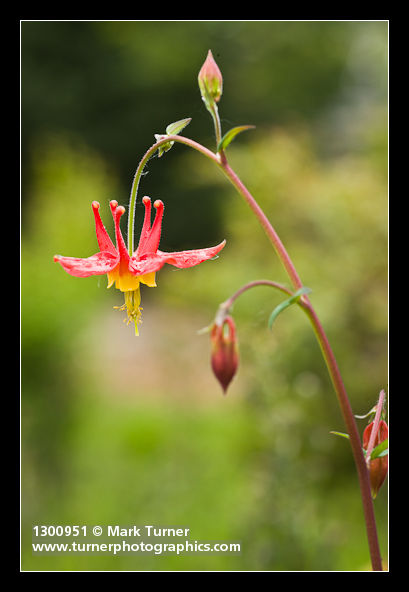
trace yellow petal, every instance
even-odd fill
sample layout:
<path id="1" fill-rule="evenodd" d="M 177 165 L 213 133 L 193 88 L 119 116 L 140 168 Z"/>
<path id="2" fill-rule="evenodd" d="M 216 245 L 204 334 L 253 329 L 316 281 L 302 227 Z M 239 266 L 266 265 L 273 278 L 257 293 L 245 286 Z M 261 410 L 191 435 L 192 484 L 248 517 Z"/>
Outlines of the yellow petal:
<path id="1" fill-rule="evenodd" d="M 140 279 L 128 272 L 124 274 L 119 274 L 116 280 L 116 288 L 124 292 L 139 290 Z"/>
<path id="2" fill-rule="evenodd" d="M 117 273 L 113 272 L 107 274 L 108 282 L 107 288 L 109 288 L 113 285 L 117 278 Z"/>
<path id="3" fill-rule="evenodd" d="M 149 287 L 155 287 L 157 286 L 155 278 L 155 273 L 157 272 L 152 272 L 144 275 L 138 276 L 138 280 Z"/>

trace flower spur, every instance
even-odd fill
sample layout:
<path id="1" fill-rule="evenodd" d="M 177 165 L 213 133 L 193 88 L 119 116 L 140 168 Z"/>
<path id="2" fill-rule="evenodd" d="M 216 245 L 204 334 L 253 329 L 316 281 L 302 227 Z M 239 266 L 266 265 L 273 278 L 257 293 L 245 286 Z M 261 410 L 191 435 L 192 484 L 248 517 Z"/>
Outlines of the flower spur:
<path id="1" fill-rule="evenodd" d="M 107 274 L 108 280 L 108 289 L 115 283 L 115 287 L 124 293 L 125 304 L 118 308 L 127 310 L 127 323 L 133 322 L 135 326 L 135 334 L 138 335 L 138 324 L 141 318 L 140 295 L 141 282 L 149 287 L 156 287 L 155 273 L 166 263 L 179 268 L 189 268 L 212 258 L 225 246 L 226 240 L 213 247 L 175 252 L 163 252 L 158 249 L 160 240 L 164 206 L 162 200 L 156 200 L 153 204 L 156 210 L 155 220 L 151 226 L 151 201 L 149 197 L 144 197 L 142 201 L 145 207 L 145 216 L 137 249 L 131 256 L 128 252 L 120 228 L 120 219 L 126 210 L 113 199 L 110 203 L 110 208 L 114 220 L 116 247 L 112 242 L 102 222 L 99 212 L 100 205 L 97 201 L 92 202 L 99 252 L 87 258 L 66 257 L 58 255 L 54 255 L 54 261 L 59 262 L 66 272 L 73 276 L 82 277 Z"/>

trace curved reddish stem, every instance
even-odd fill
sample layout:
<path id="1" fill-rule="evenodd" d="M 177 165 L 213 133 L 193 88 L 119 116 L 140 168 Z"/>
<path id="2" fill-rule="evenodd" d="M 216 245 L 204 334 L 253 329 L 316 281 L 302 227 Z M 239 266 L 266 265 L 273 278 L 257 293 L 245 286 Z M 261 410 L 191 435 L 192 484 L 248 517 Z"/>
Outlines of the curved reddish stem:
<path id="1" fill-rule="evenodd" d="M 372 566 L 374 571 L 382 571 L 382 564 L 376 526 L 369 476 L 356 423 L 342 378 L 333 352 L 327 337 L 319 319 L 307 295 L 303 294 L 299 302 L 308 315 L 320 346 L 330 376 L 337 396 L 348 432 L 354 459 L 358 475 Z M 133 231 L 133 220 L 136 195 L 139 182 L 143 169 L 150 157 L 162 144 L 170 141 L 182 143 L 198 151 L 215 163 L 246 201 L 257 218 L 266 233 L 296 290 L 302 289 L 303 284 L 292 261 L 279 236 L 257 202 L 228 163 L 224 153 L 214 153 L 200 144 L 188 138 L 176 135 L 172 135 L 160 140 L 149 149 L 142 159 L 135 175 L 131 193 L 128 227 L 129 250 L 131 251 Z"/>

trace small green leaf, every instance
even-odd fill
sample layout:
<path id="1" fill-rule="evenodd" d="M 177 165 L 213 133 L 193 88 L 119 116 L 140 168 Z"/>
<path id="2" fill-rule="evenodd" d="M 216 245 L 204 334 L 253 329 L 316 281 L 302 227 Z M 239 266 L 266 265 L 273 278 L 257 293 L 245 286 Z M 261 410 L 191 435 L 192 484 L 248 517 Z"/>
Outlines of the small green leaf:
<path id="1" fill-rule="evenodd" d="M 388 455 L 388 447 L 387 449 L 383 451 L 377 455 L 378 458 Z M 372 459 L 372 454 L 371 457 Z"/>
<path id="2" fill-rule="evenodd" d="M 374 448 L 371 454 L 371 460 L 382 457 L 388 454 L 388 439 L 386 439 L 383 441 L 378 445 Z"/>
<path id="3" fill-rule="evenodd" d="M 364 419 L 371 415 L 376 413 L 376 406 L 374 406 L 367 414 L 363 415 L 354 415 L 355 418 L 360 419 Z"/>
<path id="4" fill-rule="evenodd" d="M 174 143 L 172 140 L 171 142 L 167 142 L 158 147 L 158 156 L 160 159 L 161 155 L 171 149 Z M 157 142 L 167 137 L 168 136 L 164 135 L 155 134 L 155 138 Z"/>
<path id="5" fill-rule="evenodd" d="M 233 128 L 226 133 L 221 140 L 218 145 L 216 151 L 218 152 L 225 149 L 238 134 L 249 129 L 255 128 L 255 125 L 244 125 L 242 126 L 238 126 Z"/>
<path id="6" fill-rule="evenodd" d="M 169 135 L 177 135 L 181 131 L 191 122 L 192 118 L 187 118 L 180 120 L 170 124 L 166 127 L 166 134 Z"/>
<path id="7" fill-rule="evenodd" d="M 289 298 L 280 304 L 274 309 L 269 318 L 268 325 L 269 329 L 271 329 L 273 323 L 279 314 L 288 307 L 293 304 L 297 302 L 302 295 L 311 292 L 311 289 L 307 287 L 303 287 L 298 290 Z"/>
<path id="8" fill-rule="evenodd" d="M 335 431 L 332 431 L 329 433 L 340 436 L 344 438 L 349 439 L 349 435 L 347 434 Z"/>
<path id="9" fill-rule="evenodd" d="M 157 142 L 164 139 L 168 136 L 177 134 L 189 124 L 192 118 L 187 118 L 182 120 L 177 121 L 168 125 L 166 129 L 166 134 L 154 134 L 155 138 Z M 170 141 L 161 145 L 158 149 L 158 157 L 161 157 L 163 153 L 164 153 L 171 149 L 175 141 Z"/>

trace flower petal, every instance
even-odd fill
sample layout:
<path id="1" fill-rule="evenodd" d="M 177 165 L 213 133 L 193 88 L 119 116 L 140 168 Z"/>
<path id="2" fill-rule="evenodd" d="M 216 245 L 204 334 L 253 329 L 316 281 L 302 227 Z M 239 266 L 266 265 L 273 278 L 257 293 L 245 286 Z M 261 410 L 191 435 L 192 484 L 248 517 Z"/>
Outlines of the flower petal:
<path id="1" fill-rule="evenodd" d="M 224 241 L 217 246 L 202 249 L 190 250 L 166 253 L 158 250 L 157 253 L 149 253 L 140 258 L 133 256 L 129 263 L 129 270 L 136 275 L 144 275 L 159 270 L 166 263 L 181 268 L 188 268 L 199 264 L 215 256 L 225 245 L 227 241 Z"/>
<path id="2" fill-rule="evenodd" d="M 159 245 L 161 234 L 162 221 L 164 213 L 164 203 L 160 200 L 156 200 L 153 205 L 156 210 L 155 218 L 151 228 L 150 225 L 151 207 L 150 198 L 144 197 L 143 202 L 145 206 L 145 217 L 137 250 L 134 256 L 141 257 L 156 253 Z"/>
<path id="3" fill-rule="evenodd" d="M 102 251 L 92 256 L 85 258 L 66 257 L 57 255 L 54 256 L 54 261 L 59 262 L 68 274 L 78 277 L 88 277 L 94 275 L 102 275 L 111 271 L 116 267 L 119 261 L 119 256 L 108 251 Z"/>
<path id="4" fill-rule="evenodd" d="M 133 254 L 136 255 L 138 251 L 141 253 L 143 252 L 142 248 L 148 239 L 151 229 L 151 199 L 147 196 L 143 196 L 142 202 L 145 208 L 144 220 L 140 235 L 137 251 Z"/>
<path id="5" fill-rule="evenodd" d="M 112 254 L 116 254 L 116 250 L 107 232 L 105 227 L 102 222 L 99 212 L 100 205 L 97 201 L 93 201 L 92 205 L 95 221 L 97 240 L 100 250 L 101 251 L 108 251 L 112 253 Z M 110 203 L 118 205 L 117 202 L 113 201 Z"/>
<path id="6" fill-rule="evenodd" d="M 224 248 L 226 242 L 225 240 L 221 243 L 212 247 L 200 249 L 182 251 L 178 252 L 165 253 L 158 250 L 158 254 L 166 258 L 166 263 L 173 265 L 179 268 L 185 268 L 194 266 L 214 257 Z"/>
<path id="7" fill-rule="evenodd" d="M 120 220 L 121 216 L 125 213 L 125 208 L 122 206 L 118 206 L 116 201 L 112 200 L 110 203 L 111 210 L 114 221 L 115 229 L 115 233 L 117 246 L 117 250 L 120 256 L 121 262 L 125 262 L 125 269 L 127 269 L 127 264 L 129 260 L 129 255 L 121 232 L 120 225 Z"/>

